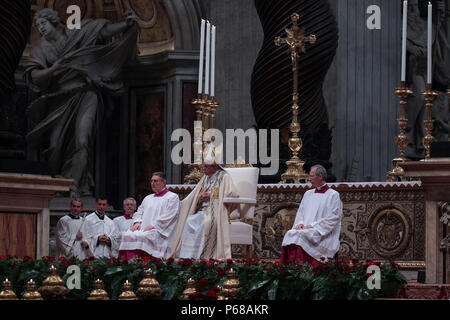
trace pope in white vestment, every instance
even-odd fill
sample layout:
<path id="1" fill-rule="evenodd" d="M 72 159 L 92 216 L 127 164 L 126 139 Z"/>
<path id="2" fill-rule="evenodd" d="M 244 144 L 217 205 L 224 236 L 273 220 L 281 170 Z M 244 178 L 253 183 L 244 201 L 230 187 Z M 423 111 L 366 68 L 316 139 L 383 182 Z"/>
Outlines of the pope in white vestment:
<path id="1" fill-rule="evenodd" d="M 310 177 L 310 181 L 315 189 L 309 190 L 305 193 L 298 209 L 293 227 L 285 235 L 282 244 L 282 255 L 280 261 L 285 264 L 292 262 L 304 263 L 305 262 L 315 262 L 308 258 L 312 258 L 319 262 L 325 261 L 329 258 L 333 258 L 340 246 L 339 240 L 342 214 L 342 203 L 338 192 L 330 188 L 325 183 L 322 174 L 326 175 L 325 169 L 320 166 L 314 166 L 311 170 Z M 303 256 L 302 249 L 306 254 L 306 260 Z M 322 172 L 318 167 L 322 168 Z M 315 175 L 317 171 L 319 175 Z"/>
<path id="2" fill-rule="evenodd" d="M 137 256 L 142 257 L 147 255 L 159 258 L 168 258 L 170 253 L 170 244 L 177 221 L 180 207 L 180 203 L 178 195 L 165 189 L 166 182 L 165 174 L 158 172 L 153 174 L 151 183 L 154 193 L 145 197 L 138 209 L 133 216 L 133 227 L 129 230 L 123 233 L 120 246 L 119 257 L 124 260 L 128 260 Z"/>
<path id="3" fill-rule="evenodd" d="M 97 210 L 86 217 L 86 223 L 90 229 L 91 235 L 89 243 L 89 247 L 96 258 L 102 257 L 111 258 L 116 257 L 116 254 L 120 238 L 120 233 L 112 219 L 105 215 L 105 211 L 107 207 L 107 200 L 99 198 L 96 203 Z"/>
<path id="4" fill-rule="evenodd" d="M 189 195 L 182 201 L 179 220 L 172 245 L 173 248 L 171 256 L 175 258 L 210 259 L 231 259 L 231 247 L 229 231 L 229 225 L 227 211 L 223 203 L 223 198 L 237 196 L 232 181 L 231 176 L 219 167 L 216 160 L 216 153 L 218 151 L 211 147 L 206 152 L 206 156 L 203 163 L 203 170 L 205 174 Z"/>

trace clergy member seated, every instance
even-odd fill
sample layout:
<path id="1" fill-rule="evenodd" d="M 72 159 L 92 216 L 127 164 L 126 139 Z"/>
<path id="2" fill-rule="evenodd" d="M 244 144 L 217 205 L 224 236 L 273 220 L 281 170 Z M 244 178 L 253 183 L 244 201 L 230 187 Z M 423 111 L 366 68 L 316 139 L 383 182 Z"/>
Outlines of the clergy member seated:
<path id="1" fill-rule="evenodd" d="M 133 216 L 136 210 L 137 204 L 136 205 L 136 201 L 133 197 L 129 197 L 125 199 L 124 198 L 123 205 L 124 214 L 113 219 L 113 220 L 116 225 L 116 226 L 120 233 L 120 237 L 121 239 L 122 234 L 127 231 L 132 227 L 133 221 Z M 118 245 L 117 250 L 119 250 L 120 244 L 120 240 Z M 117 256 L 118 252 L 115 255 Z"/>
<path id="2" fill-rule="evenodd" d="M 172 245 L 173 249 L 171 257 L 175 258 L 212 259 L 231 259 L 231 249 L 228 218 L 226 208 L 223 202 L 223 198 L 236 196 L 235 189 L 231 180 L 231 176 L 218 165 L 220 157 L 220 151 L 219 147 L 215 148 L 211 142 L 205 152 L 203 163 L 203 169 L 204 175 L 196 186 L 192 191 L 181 203 L 180 216 Z"/>
<path id="3" fill-rule="evenodd" d="M 305 193 L 298 209 L 293 227 L 285 235 L 282 244 L 282 249 L 280 262 L 286 264 L 294 262 L 302 264 L 307 263 L 316 266 L 334 256 L 339 249 L 340 245 L 339 239 L 340 233 L 342 213 L 342 202 L 337 191 L 330 188 L 326 183 L 327 174 L 325 168 L 320 165 L 316 165 L 311 168 L 309 175 L 309 180 L 314 189 L 309 190 Z"/>
<path id="4" fill-rule="evenodd" d="M 98 197 L 96 200 L 96 211 L 86 217 L 86 223 L 91 231 L 90 246 L 95 258 L 100 258 L 102 257 L 111 258 L 115 257 L 120 238 L 120 233 L 112 219 L 111 219 L 105 214 L 108 204 L 106 197 Z"/>
<path id="5" fill-rule="evenodd" d="M 130 230 L 123 233 L 119 252 L 119 258 L 123 260 L 127 260 L 138 257 L 152 256 L 158 258 L 168 258 L 170 253 L 169 247 L 173 232 L 176 226 L 180 207 L 180 203 L 178 195 L 166 189 L 166 175 L 162 172 L 156 172 L 152 174 L 151 182 L 151 186 L 154 193 L 145 197 L 137 211 L 133 216 L 133 224 Z"/>
<path id="6" fill-rule="evenodd" d="M 64 257 L 73 256 L 81 260 L 90 257 L 92 254 L 89 248 L 89 245 L 87 241 L 90 237 L 90 235 L 87 224 L 84 222 L 84 218 L 80 218 L 80 214 L 83 208 L 82 200 L 78 198 L 74 198 L 71 200 L 70 213 L 67 215 L 62 217 L 58 222 L 56 226 L 56 242 L 57 256 L 66 256 Z"/>

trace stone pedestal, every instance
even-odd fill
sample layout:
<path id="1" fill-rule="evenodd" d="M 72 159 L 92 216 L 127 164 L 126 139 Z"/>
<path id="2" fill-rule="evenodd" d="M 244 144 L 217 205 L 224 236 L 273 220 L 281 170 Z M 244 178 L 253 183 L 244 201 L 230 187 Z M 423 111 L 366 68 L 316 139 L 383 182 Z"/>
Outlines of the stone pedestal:
<path id="1" fill-rule="evenodd" d="M 425 247 L 426 277 L 426 283 L 443 283 L 445 270 L 442 251 L 440 249 L 440 243 L 443 237 L 443 224 L 439 220 L 438 206 L 437 205 L 439 201 L 450 201 L 450 158 L 440 159 L 437 158 L 426 161 L 413 162 L 411 161 L 398 164 L 404 169 L 406 177 L 414 177 L 422 180 L 422 186 L 425 192 L 426 209 L 425 226 Z"/>
<path id="2" fill-rule="evenodd" d="M 8 254 L 20 256 L 21 252 L 27 252 L 27 254 L 33 258 L 39 258 L 49 255 L 50 203 L 56 192 L 68 191 L 73 179 L 58 179 L 42 175 L 17 174 L 13 173 L 0 173 L 0 229 L 8 232 L 2 234 L 2 240 L 1 249 L 10 252 L 0 252 L 0 254 Z M 23 248 L 23 246 L 28 246 L 28 248 Z M 23 239 L 27 239 L 26 243 Z"/>

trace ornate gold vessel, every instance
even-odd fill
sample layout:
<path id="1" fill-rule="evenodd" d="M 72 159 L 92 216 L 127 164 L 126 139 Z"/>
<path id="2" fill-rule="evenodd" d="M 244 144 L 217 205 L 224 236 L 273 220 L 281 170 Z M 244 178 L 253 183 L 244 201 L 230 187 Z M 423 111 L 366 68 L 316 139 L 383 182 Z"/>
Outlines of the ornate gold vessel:
<path id="1" fill-rule="evenodd" d="M 58 273 L 58 270 L 52 265 L 49 270 L 47 278 L 43 281 L 42 285 L 38 290 L 44 299 L 56 300 L 59 299 L 64 299 L 66 294 L 68 293 L 68 289 L 66 288 L 64 283 Z"/>
<path id="2" fill-rule="evenodd" d="M 137 291 L 137 295 L 140 299 L 144 300 L 145 299 L 151 299 L 160 298 L 161 294 L 161 290 L 159 284 L 160 283 L 156 280 L 152 270 L 151 269 L 147 269 L 144 273 L 144 277 L 139 284 L 139 287 Z"/>
<path id="3" fill-rule="evenodd" d="M 2 282 L 0 296 L 0 300 L 18 300 L 17 296 L 16 295 L 13 290 L 12 284 L 7 278 Z"/>
<path id="4" fill-rule="evenodd" d="M 37 284 L 31 279 L 27 282 L 26 287 L 26 291 L 23 296 L 22 299 L 23 300 L 43 300 L 42 296 L 41 295 L 38 291 L 37 288 Z"/>
<path id="5" fill-rule="evenodd" d="M 109 300 L 109 297 L 107 293 L 104 289 L 104 287 L 103 282 L 99 279 L 98 279 L 94 281 L 93 285 L 93 289 L 89 297 L 88 296 L 88 300 Z"/>
<path id="6" fill-rule="evenodd" d="M 195 281 L 191 278 L 189 278 L 186 284 L 186 287 L 184 291 L 183 290 L 182 299 L 185 300 L 189 300 L 189 295 L 194 293 L 196 292 L 195 285 Z"/>
<path id="7" fill-rule="evenodd" d="M 223 288 L 221 292 L 221 294 L 224 298 L 220 300 L 224 300 L 235 299 L 240 289 L 240 283 L 237 277 L 237 274 L 235 270 L 231 268 L 228 272 L 227 275 L 227 279 L 224 283 Z"/>
<path id="8" fill-rule="evenodd" d="M 120 296 L 119 295 L 119 300 L 137 300 L 137 298 L 134 292 L 133 291 L 133 285 L 127 279 L 126 281 L 122 287 L 122 292 Z"/>

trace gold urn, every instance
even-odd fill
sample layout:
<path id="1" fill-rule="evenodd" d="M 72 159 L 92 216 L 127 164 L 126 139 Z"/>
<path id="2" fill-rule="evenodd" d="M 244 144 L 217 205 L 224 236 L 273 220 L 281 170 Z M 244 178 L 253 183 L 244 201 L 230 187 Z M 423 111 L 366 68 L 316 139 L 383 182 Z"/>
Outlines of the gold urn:
<path id="1" fill-rule="evenodd" d="M 224 295 L 223 291 L 223 287 L 219 286 L 220 290 L 217 294 L 217 300 L 227 300 L 225 296 Z"/>
<path id="2" fill-rule="evenodd" d="M 98 279 L 94 281 L 93 285 L 93 289 L 89 297 L 88 296 L 88 300 L 109 300 L 109 297 L 107 293 L 104 289 L 104 287 L 103 282 L 99 279 Z"/>
<path id="3" fill-rule="evenodd" d="M 64 283 L 58 273 L 58 270 L 52 265 L 49 270 L 47 278 L 43 281 L 42 285 L 38 290 L 44 299 L 55 300 L 64 299 L 66 294 L 68 293 L 68 289 L 66 288 Z"/>
<path id="4" fill-rule="evenodd" d="M 224 283 L 220 295 L 224 298 L 220 300 L 224 300 L 235 299 L 240 289 L 239 286 L 240 285 L 239 280 L 238 280 L 236 271 L 231 268 L 228 272 L 227 275 L 227 279 Z"/>
<path id="5" fill-rule="evenodd" d="M 184 291 L 183 290 L 182 299 L 185 300 L 189 300 L 189 295 L 194 293 L 196 292 L 195 285 L 195 281 L 191 278 L 189 278 L 186 284 L 186 287 Z"/>
<path id="6" fill-rule="evenodd" d="M 17 296 L 16 295 L 13 290 L 12 284 L 7 278 L 2 282 L 0 296 L 0 300 L 18 300 Z"/>
<path id="7" fill-rule="evenodd" d="M 122 287 L 122 292 L 120 296 L 119 295 L 119 300 L 137 300 L 137 298 L 134 292 L 133 291 L 133 285 L 127 279 L 126 281 Z"/>
<path id="8" fill-rule="evenodd" d="M 43 300 L 43 299 L 41 295 L 38 291 L 36 282 L 35 282 L 31 279 L 27 282 L 26 287 L 26 291 L 22 297 L 22 300 Z"/>
<path id="9" fill-rule="evenodd" d="M 144 273 L 144 277 L 139 284 L 139 287 L 136 293 L 137 293 L 138 298 L 143 300 L 148 299 L 156 299 L 161 297 L 161 290 L 159 284 L 160 283 L 156 280 L 152 270 L 151 269 L 147 269 Z"/>

